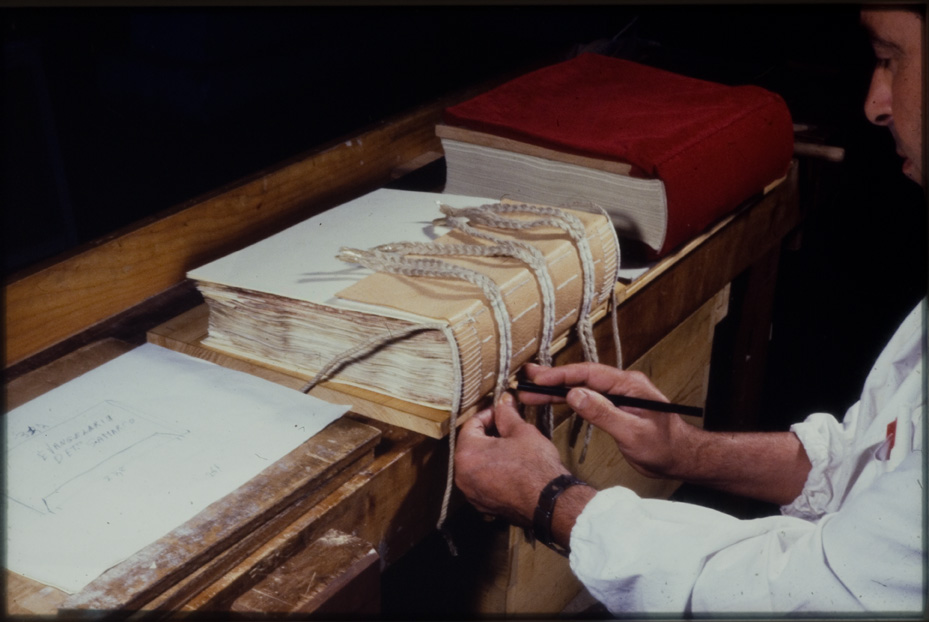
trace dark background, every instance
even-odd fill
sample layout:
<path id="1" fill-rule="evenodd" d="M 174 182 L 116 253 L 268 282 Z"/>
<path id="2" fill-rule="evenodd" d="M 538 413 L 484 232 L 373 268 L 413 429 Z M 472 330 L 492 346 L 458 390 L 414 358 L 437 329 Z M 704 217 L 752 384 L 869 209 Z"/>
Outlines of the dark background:
<path id="1" fill-rule="evenodd" d="M 812 125 L 815 139 L 846 149 L 843 164 L 802 160 L 802 199 L 809 214 L 798 250 L 786 251 L 781 262 L 761 426 L 779 430 L 817 409 L 840 414 L 856 399 L 871 363 L 903 316 L 925 295 L 927 278 L 927 202 L 917 186 L 903 177 L 888 131 L 868 125 L 861 110 L 873 58 L 858 25 L 858 8 L 850 5 L 638 6 L 467 7 L 81 8 L 1 9 L 3 41 L 2 190 L 5 276 L 149 216 L 420 104 L 471 85 L 562 59 L 587 48 L 730 84 L 755 83 L 782 94 L 797 123 Z M 434 543 L 409 562 L 427 568 L 445 555 L 443 544 Z M 411 613 L 402 593 L 386 591 L 384 608 Z M 450 613 L 437 604 L 425 613 Z M 427 576 L 417 593 L 430 591 Z"/>

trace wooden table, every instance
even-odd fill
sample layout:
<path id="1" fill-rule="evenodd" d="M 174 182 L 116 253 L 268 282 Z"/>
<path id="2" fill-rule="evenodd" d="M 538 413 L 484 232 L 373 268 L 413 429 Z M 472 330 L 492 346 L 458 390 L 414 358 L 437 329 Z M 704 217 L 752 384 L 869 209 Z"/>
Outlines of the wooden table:
<path id="1" fill-rule="evenodd" d="M 20 401 L 39 394 L 128 347 L 140 344 L 149 330 L 203 302 L 183 279 L 187 270 L 315 213 L 391 181 L 401 169 L 415 168 L 442 155 L 433 128 L 447 102 L 442 100 L 188 204 L 13 279 L 5 287 L 7 396 Z M 377 611 L 378 571 L 395 562 L 435 529 L 448 461 L 447 442 L 349 414 L 351 419 L 381 432 L 369 460 L 346 479 L 274 525 L 265 540 L 215 572 L 165 587 L 156 594 L 122 594 L 126 608 L 168 612 L 218 610 L 254 617 L 263 610 L 371 615 Z M 671 399 L 704 404 L 710 387 L 709 368 L 746 390 L 709 398 L 714 407 L 705 424 L 714 427 L 741 427 L 751 420 L 729 415 L 749 408 L 758 395 L 751 384 L 763 368 L 777 260 L 782 241 L 800 222 L 794 166 L 785 182 L 668 257 L 631 284 L 617 286 L 623 361 L 650 374 Z M 471 612 L 548 614 L 559 611 L 579 590 L 563 560 L 543 547 L 530 548 L 516 530 L 498 530 L 501 535 L 486 542 L 491 562 L 472 587 Z M 650 495 L 666 496 L 675 484 L 636 479 L 609 441 L 595 434 L 585 465 L 576 464 L 576 450 L 568 447 L 569 423 L 566 419 L 556 429 L 556 439 L 568 463 L 599 486 L 622 482 Z M 9 614 L 53 614 L 67 599 L 62 592 L 8 573 L 7 604 Z M 303 381 L 265 370 L 261 375 L 291 387 Z M 713 350 L 714 334 L 725 324 L 728 348 Z M 596 330 L 602 351 L 611 347 L 604 322 Z M 577 354 L 570 346 L 560 356 L 563 361 Z"/>

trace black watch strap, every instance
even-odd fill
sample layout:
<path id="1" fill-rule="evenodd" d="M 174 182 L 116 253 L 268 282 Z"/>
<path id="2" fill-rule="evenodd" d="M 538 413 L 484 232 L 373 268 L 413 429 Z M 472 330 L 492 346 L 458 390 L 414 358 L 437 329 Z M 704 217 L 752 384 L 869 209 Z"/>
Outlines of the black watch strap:
<path id="1" fill-rule="evenodd" d="M 533 517 L 533 533 L 535 538 L 550 548 L 563 555 L 567 556 L 568 550 L 561 547 L 552 541 L 552 519 L 557 498 L 567 489 L 576 485 L 589 485 L 570 474 L 563 474 L 551 480 L 542 490 Z"/>

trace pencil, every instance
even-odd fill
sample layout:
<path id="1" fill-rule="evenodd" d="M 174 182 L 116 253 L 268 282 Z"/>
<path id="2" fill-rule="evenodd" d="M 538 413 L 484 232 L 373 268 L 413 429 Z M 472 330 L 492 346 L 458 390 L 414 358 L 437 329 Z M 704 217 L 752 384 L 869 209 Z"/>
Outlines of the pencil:
<path id="1" fill-rule="evenodd" d="M 675 413 L 698 417 L 703 417 L 703 410 L 699 407 L 683 405 L 621 395 L 602 394 L 616 406 L 626 406 L 646 409 L 655 411 Z M 560 386 L 545 386 L 527 382 L 516 382 L 516 390 L 560 397 L 565 398 L 572 387 Z"/>

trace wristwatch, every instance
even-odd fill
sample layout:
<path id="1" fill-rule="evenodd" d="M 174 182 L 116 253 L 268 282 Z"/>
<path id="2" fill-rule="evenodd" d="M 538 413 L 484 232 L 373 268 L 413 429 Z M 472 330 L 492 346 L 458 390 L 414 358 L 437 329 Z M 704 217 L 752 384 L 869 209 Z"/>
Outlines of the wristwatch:
<path id="1" fill-rule="evenodd" d="M 578 485 L 590 486 L 586 483 L 570 474 L 563 474 L 552 479 L 542 490 L 533 517 L 533 534 L 535 539 L 562 555 L 567 556 L 570 550 L 563 547 L 552 541 L 551 527 L 555 504 L 557 499 L 564 491 L 573 486 Z"/>

